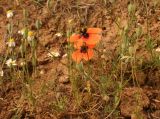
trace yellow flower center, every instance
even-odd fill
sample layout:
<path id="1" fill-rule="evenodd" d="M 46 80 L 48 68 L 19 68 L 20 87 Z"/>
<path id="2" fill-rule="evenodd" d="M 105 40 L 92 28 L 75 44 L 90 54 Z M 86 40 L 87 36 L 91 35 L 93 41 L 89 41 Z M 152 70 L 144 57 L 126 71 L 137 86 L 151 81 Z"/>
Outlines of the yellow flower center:
<path id="1" fill-rule="evenodd" d="M 31 31 L 29 31 L 28 34 L 28 36 L 33 36 L 33 32 Z"/>
<path id="2" fill-rule="evenodd" d="M 11 38 L 10 37 L 9 42 L 15 42 L 13 38 Z"/>
<path id="3" fill-rule="evenodd" d="M 13 11 L 12 10 L 8 10 L 7 13 L 8 14 L 12 13 Z"/>

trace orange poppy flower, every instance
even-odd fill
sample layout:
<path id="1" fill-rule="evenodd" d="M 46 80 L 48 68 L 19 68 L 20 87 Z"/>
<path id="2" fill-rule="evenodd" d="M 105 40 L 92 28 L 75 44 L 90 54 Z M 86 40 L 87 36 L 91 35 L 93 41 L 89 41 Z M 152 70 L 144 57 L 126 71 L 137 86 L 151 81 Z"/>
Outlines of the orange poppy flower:
<path id="1" fill-rule="evenodd" d="M 90 46 L 88 46 L 85 44 L 84 44 L 80 47 L 81 48 L 77 50 L 72 53 L 72 59 L 78 63 L 83 59 L 87 61 L 91 59 L 92 58 L 94 54 L 93 49 L 90 48 Z"/>
<path id="2" fill-rule="evenodd" d="M 82 46 L 87 45 L 88 49 L 89 47 L 90 49 L 95 47 L 96 44 L 90 45 L 85 44 L 87 43 L 82 40 L 80 40 L 74 43 L 74 48 L 79 49 L 81 49 Z"/>
<path id="3" fill-rule="evenodd" d="M 86 45 L 91 45 L 93 46 L 94 44 L 94 46 L 99 42 L 101 38 L 101 34 L 102 30 L 99 28 L 90 28 L 86 29 L 86 28 L 82 30 L 81 29 L 80 34 L 74 34 L 70 37 L 69 41 L 75 43 L 77 43 L 78 44 L 80 40 L 80 44 L 82 40 L 84 43 L 85 41 Z"/>

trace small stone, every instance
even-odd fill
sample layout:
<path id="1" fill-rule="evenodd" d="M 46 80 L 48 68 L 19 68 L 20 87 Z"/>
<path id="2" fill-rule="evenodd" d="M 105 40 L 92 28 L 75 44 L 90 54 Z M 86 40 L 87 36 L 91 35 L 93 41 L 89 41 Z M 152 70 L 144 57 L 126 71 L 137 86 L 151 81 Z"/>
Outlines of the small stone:
<path id="1" fill-rule="evenodd" d="M 52 58 L 55 57 L 59 57 L 60 55 L 61 54 L 57 51 L 51 51 L 53 52 L 49 52 L 47 55 L 47 56 Z"/>
<path id="2" fill-rule="evenodd" d="M 41 75 L 44 75 L 45 73 L 44 69 L 43 71 L 42 69 L 40 72 Z"/>
<path id="3" fill-rule="evenodd" d="M 68 83 L 69 81 L 69 77 L 65 75 L 63 77 L 62 75 L 59 79 L 59 83 Z"/>
<path id="4" fill-rule="evenodd" d="M 105 95 L 104 94 L 103 99 L 106 103 L 107 102 L 109 101 L 109 96 Z"/>
<path id="5" fill-rule="evenodd" d="M 0 72 L 0 76 L 3 77 L 4 75 L 4 73 L 2 69 Z"/>
<path id="6" fill-rule="evenodd" d="M 63 55 L 62 58 L 63 58 L 67 57 L 67 53 Z"/>
<path id="7" fill-rule="evenodd" d="M 103 53 L 106 53 L 108 51 L 105 49 L 103 49 Z"/>
<path id="8" fill-rule="evenodd" d="M 63 34 L 61 33 L 56 33 L 55 36 L 60 37 L 62 37 Z"/>
<path id="9" fill-rule="evenodd" d="M 101 58 L 104 59 L 106 58 L 105 55 L 101 55 Z"/>

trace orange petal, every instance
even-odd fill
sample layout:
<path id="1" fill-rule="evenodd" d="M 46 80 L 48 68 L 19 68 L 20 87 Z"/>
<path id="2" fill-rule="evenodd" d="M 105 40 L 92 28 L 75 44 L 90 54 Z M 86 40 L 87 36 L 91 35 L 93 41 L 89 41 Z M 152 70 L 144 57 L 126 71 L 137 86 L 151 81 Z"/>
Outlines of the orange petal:
<path id="1" fill-rule="evenodd" d="M 87 31 L 87 33 L 92 34 L 100 34 L 102 31 L 102 29 L 98 28 L 88 28 Z"/>
<path id="2" fill-rule="evenodd" d="M 97 44 L 100 40 L 101 39 L 101 35 L 93 34 L 89 34 L 89 38 L 88 39 L 84 39 L 84 41 L 85 41 L 87 45 L 93 45 Z"/>
<path id="3" fill-rule="evenodd" d="M 90 48 L 91 49 L 95 47 L 97 45 L 87 45 L 89 49 Z"/>
<path id="4" fill-rule="evenodd" d="M 76 42 L 80 37 L 80 35 L 78 34 L 74 34 L 70 36 L 69 41 L 70 42 Z"/>
<path id="5" fill-rule="evenodd" d="M 80 49 L 84 42 L 82 39 L 80 39 L 75 42 L 74 43 L 74 48 L 79 49 Z"/>
<path id="6" fill-rule="evenodd" d="M 75 62 L 79 63 L 82 59 L 82 54 L 78 49 L 76 52 L 75 50 L 72 54 L 72 58 Z"/>
<path id="7" fill-rule="evenodd" d="M 85 59 L 87 61 L 91 59 L 93 57 L 94 53 L 92 49 L 88 49 L 87 53 L 83 53 L 83 59 Z"/>

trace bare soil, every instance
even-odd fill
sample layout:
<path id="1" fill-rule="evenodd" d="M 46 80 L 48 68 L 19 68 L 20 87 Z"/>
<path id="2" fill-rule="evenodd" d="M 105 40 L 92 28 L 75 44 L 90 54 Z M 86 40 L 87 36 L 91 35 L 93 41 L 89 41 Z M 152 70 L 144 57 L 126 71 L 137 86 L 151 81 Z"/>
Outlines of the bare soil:
<path id="1" fill-rule="evenodd" d="M 34 94 L 25 96 L 31 97 L 30 103 L 22 96 L 24 89 L 20 81 L 16 80 L 16 84 L 12 84 L 9 79 L 9 74 L 5 74 L 5 81 L 0 86 L 0 119 L 18 119 L 14 116 L 18 114 L 21 119 L 104 119 L 107 115 L 107 113 L 101 112 L 105 103 L 98 105 L 101 97 L 96 97 L 93 99 L 84 94 L 82 107 L 86 108 L 89 103 L 94 107 L 95 111 L 80 113 L 76 107 L 75 109 L 74 101 L 71 94 L 71 83 L 68 79 L 68 69 L 67 65 L 68 61 L 67 58 L 61 58 L 66 53 L 65 44 L 67 40 L 67 32 L 70 27 L 69 20 L 72 20 L 72 29 L 75 33 L 84 26 L 91 27 L 98 27 L 103 29 L 102 47 L 98 50 L 103 52 L 104 48 L 108 53 L 108 57 L 104 57 L 107 63 L 116 58 L 121 40 L 118 34 L 117 26 L 115 22 L 118 16 L 121 21 L 120 27 L 125 27 L 128 17 L 128 12 L 127 7 L 129 3 L 129 0 L 117 0 L 113 5 L 111 2 L 103 0 L 59 0 L 55 1 L 51 0 L 51 5 L 47 7 L 46 0 L 43 0 L 39 3 L 34 2 L 34 0 L 30 0 L 22 1 L 18 4 L 14 1 L 9 0 L 1 1 L 0 2 L 0 55 L 3 56 L 6 48 L 5 43 L 7 39 L 6 30 L 6 26 L 9 21 L 6 17 L 6 11 L 10 9 L 14 10 L 14 15 L 13 19 L 14 27 L 14 36 L 17 40 L 20 36 L 16 33 L 23 28 L 23 8 L 28 11 L 28 23 L 29 28 L 36 31 L 35 25 L 36 19 L 41 20 L 42 26 L 39 31 L 39 35 L 37 37 L 38 41 L 37 56 L 38 56 L 37 63 L 37 75 L 33 83 L 32 87 L 26 86 L 26 91 L 33 90 Z M 152 65 L 148 63 L 150 59 L 149 55 L 145 48 L 145 41 L 143 36 L 136 44 L 138 48 L 137 53 L 137 57 L 144 57 L 146 64 L 141 64 L 145 66 L 148 65 L 148 67 L 144 67 L 144 70 L 138 71 L 136 75 L 141 87 L 133 87 L 133 83 L 129 83 L 126 88 L 122 91 L 121 97 L 121 101 L 118 107 L 120 115 L 119 118 L 130 119 L 138 119 L 137 116 L 132 114 L 136 110 L 145 119 L 160 119 L 160 67 L 149 67 Z M 154 9 L 153 1 L 146 0 L 148 8 L 148 16 L 144 15 L 144 3 L 140 0 L 138 5 L 137 16 L 140 25 L 142 26 L 144 34 L 147 32 L 147 16 L 148 18 L 149 26 L 149 30 L 154 41 L 159 45 L 159 41 L 158 39 L 160 31 L 160 22 L 159 18 L 160 14 L 160 6 Z M 66 105 L 66 110 L 58 112 L 54 110 L 53 103 L 55 100 L 62 96 L 66 96 L 70 103 Z M 47 56 L 47 49 L 50 51 L 60 51 L 61 56 L 53 60 Z M 111 65 L 105 68 L 105 73 L 109 73 Z M 62 37 L 55 36 L 56 33 L 63 33 Z M 94 62 L 99 58 L 95 56 L 92 61 Z M 97 64 L 93 63 L 96 71 L 97 69 Z M 111 116 L 110 119 L 114 119 L 116 118 Z M 137 95 L 140 95 L 139 99 L 137 99 Z"/>

